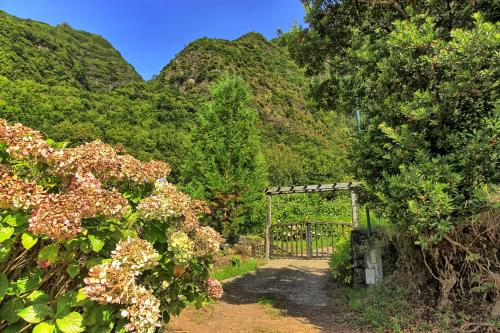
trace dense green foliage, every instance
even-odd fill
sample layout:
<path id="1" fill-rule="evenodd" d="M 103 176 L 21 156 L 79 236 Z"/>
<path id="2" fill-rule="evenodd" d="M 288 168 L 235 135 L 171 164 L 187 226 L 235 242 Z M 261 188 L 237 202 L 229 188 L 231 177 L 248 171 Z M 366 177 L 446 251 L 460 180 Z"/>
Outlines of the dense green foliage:
<path id="1" fill-rule="evenodd" d="M 100 36 L 73 29 L 67 24 L 62 24 L 54 27 L 36 21 L 19 19 L 0 11 L 0 75 L 7 76 L 11 79 L 28 79 L 50 85 L 62 85 L 82 88 L 93 91 L 107 91 L 130 82 L 142 81 L 140 77 L 131 65 L 126 62 L 110 43 Z"/>
<path id="2" fill-rule="evenodd" d="M 498 227 L 491 222 L 498 214 L 498 193 L 496 187 L 499 183 L 498 148 L 499 120 L 498 95 L 500 26 L 497 22 L 498 1 L 409 1 L 373 2 L 313 0 L 305 2 L 309 29 L 296 28 L 282 36 L 295 58 L 308 68 L 309 73 L 321 73 L 315 92 L 318 103 L 339 113 L 352 114 L 357 106 L 362 114 L 362 131 L 352 146 L 353 172 L 359 180 L 363 180 L 368 193 L 367 200 L 385 214 L 398 229 L 401 247 L 411 247 L 417 243 L 424 256 L 432 256 L 431 271 L 441 284 L 442 305 L 447 306 L 450 291 L 458 285 L 471 291 L 480 289 L 484 297 L 498 294 L 491 277 L 491 263 L 499 264 L 495 254 L 485 249 L 498 243 Z M 490 208 L 493 212 L 473 221 L 470 216 Z"/>
<path id="3" fill-rule="evenodd" d="M 5 77 L 0 77 L 0 116 L 7 119 L 24 123 L 41 131 L 58 141 L 66 141 L 72 146 L 99 138 L 111 144 L 123 147 L 143 160 L 157 159 L 171 160 L 174 167 L 174 180 L 189 143 L 189 131 L 192 125 L 193 104 L 173 90 L 163 90 L 162 94 L 155 94 L 154 84 L 136 83 L 114 90 L 110 93 L 96 93 L 76 88 L 64 86 L 50 86 L 27 80 L 10 80 Z"/>
<path id="4" fill-rule="evenodd" d="M 347 122 L 342 115 L 327 113 L 315 106 L 308 93 L 310 84 L 303 72 L 291 59 L 285 48 L 279 46 L 278 41 L 269 41 L 257 33 L 249 33 L 233 41 L 203 38 L 191 43 L 170 62 L 155 79 L 166 87 L 176 86 L 189 99 L 205 100 L 209 95 L 209 89 L 211 82 L 226 74 L 238 75 L 250 86 L 252 97 L 251 105 L 258 113 L 258 126 L 261 132 L 264 154 L 269 170 L 269 180 L 272 185 L 295 184 L 333 180 L 337 181 L 345 179 L 346 175 L 344 165 L 348 134 L 346 127 Z"/>
<path id="5" fill-rule="evenodd" d="M 262 153 L 259 133 L 256 127 L 256 112 L 249 107 L 250 95 L 249 90 L 241 79 L 227 77 L 219 80 L 212 89 L 212 100 L 198 116 L 198 123 L 192 134 L 193 145 L 189 152 L 187 160 L 183 167 L 181 180 L 185 185 L 186 189 L 196 198 L 202 199 L 208 202 L 212 211 L 210 224 L 225 235 L 235 240 L 239 234 L 248 232 L 261 224 L 262 211 L 264 195 L 262 189 L 266 187 L 267 180 L 266 167 Z"/>
<path id="6" fill-rule="evenodd" d="M 177 182 L 183 178 L 179 170 L 190 170 L 184 165 L 193 142 L 191 129 L 197 125 L 197 115 L 203 112 L 206 102 L 210 99 L 209 88 L 218 78 L 228 74 L 239 76 L 249 85 L 252 97 L 250 105 L 257 113 L 256 124 L 262 139 L 261 147 L 266 164 L 269 184 L 278 185 L 348 180 L 348 175 L 345 171 L 348 132 L 347 127 L 348 121 L 343 116 L 326 112 L 317 106 L 308 94 L 310 84 L 303 72 L 291 59 L 286 49 L 274 41 L 269 41 L 257 33 L 249 33 L 234 41 L 203 38 L 190 44 L 171 61 L 154 80 L 144 82 L 110 45 L 101 37 L 75 30 L 65 24 L 55 27 L 30 20 L 22 20 L 1 12 L 0 63 L 0 116 L 11 121 L 18 121 L 37 129 L 58 141 L 66 141 L 70 147 L 99 138 L 124 150 L 143 160 L 157 159 L 169 161 L 173 168 L 172 179 Z M 251 221 L 256 216 L 247 216 Z"/>

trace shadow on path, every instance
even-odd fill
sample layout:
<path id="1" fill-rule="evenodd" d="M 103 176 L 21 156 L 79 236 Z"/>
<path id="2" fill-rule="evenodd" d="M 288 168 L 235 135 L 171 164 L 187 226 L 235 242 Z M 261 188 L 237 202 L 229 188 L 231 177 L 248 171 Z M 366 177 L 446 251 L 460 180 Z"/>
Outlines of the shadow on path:
<path id="1" fill-rule="evenodd" d="M 277 302 L 277 306 L 285 311 L 287 316 L 302 317 L 315 326 L 323 332 L 334 332 L 338 333 L 357 332 L 349 327 L 350 316 L 342 311 L 339 300 L 340 294 L 330 286 L 330 278 L 327 260 L 276 259 L 270 261 L 255 272 L 228 280 L 223 282 L 225 293 L 222 300 L 230 304 L 247 304 L 254 303 L 263 298 L 274 298 Z"/>

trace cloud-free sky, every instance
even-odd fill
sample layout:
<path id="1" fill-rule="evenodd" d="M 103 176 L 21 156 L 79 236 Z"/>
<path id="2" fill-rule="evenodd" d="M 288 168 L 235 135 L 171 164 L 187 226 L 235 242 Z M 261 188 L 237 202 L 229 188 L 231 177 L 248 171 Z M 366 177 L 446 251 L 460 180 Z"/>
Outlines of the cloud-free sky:
<path id="1" fill-rule="evenodd" d="M 0 0 L 0 10 L 22 18 L 29 18 L 54 25 L 65 22 L 76 28 L 101 35 L 111 42 L 146 80 L 154 75 L 191 41 L 203 37 L 234 39 L 250 31 L 260 32 L 269 39 L 275 37 L 277 29 L 289 30 L 295 20 L 299 23 L 303 22 L 304 11 L 300 0 Z"/>

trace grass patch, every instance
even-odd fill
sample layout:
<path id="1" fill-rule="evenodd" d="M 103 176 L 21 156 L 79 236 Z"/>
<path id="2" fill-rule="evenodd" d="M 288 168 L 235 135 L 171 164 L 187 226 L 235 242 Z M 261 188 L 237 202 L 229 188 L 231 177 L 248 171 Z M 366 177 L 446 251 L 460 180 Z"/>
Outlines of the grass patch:
<path id="1" fill-rule="evenodd" d="M 259 297 L 258 303 L 261 307 L 262 306 L 265 312 L 272 317 L 278 317 L 284 315 L 286 315 L 286 311 L 278 308 L 278 303 L 276 299 L 270 296 L 265 296 L 260 298 Z"/>
<path id="2" fill-rule="evenodd" d="M 277 305 L 277 300 L 275 298 L 267 296 L 266 296 L 259 298 L 258 303 L 258 304 L 263 305 L 270 305 L 274 307 Z"/>
<path id="3" fill-rule="evenodd" d="M 349 310 L 356 312 L 355 323 L 360 326 L 373 328 L 376 332 L 405 332 L 406 329 L 412 328 L 413 332 L 427 332 L 433 329 L 433 325 L 424 321 L 418 320 L 418 311 L 415 305 L 409 301 L 410 298 L 407 289 L 390 286 L 386 284 L 380 284 L 364 289 L 359 290 L 349 289 L 344 289 L 343 294 Z"/>
<path id="4" fill-rule="evenodd" d="M 496 332 L 500 327 L 500 320 L 479 321 L 459 310 L 455 310 L 448 312 L 443 312 L 425 305 L 424 301 L 406 286 L 404 288 L 396 286 L 393 282 L 372 286 L 366 289 L 343 289 L 344 304 L 350 312 L 355 312 L 354 323 L 362 328 L 369 328 L 378 333 L 390 332 L 395 333 L 411 332 L 416 333 L 438 332 L 442 333 L 461 332 Z M 472 325 L 470 329 L 466 329 L 462 326 L 468 323 Z"/>
<path id="5" fill-rule="evenodd" d="M 251 258 L 237 262 L 230 262 L 222 267 L 216 268 L 211 272 L 211 277 L 212 277 L 218 280 L 223 280 L 227 279 L 248 273 L 254 271 L 265 262 L 265 261 L 254 258 Z"/>

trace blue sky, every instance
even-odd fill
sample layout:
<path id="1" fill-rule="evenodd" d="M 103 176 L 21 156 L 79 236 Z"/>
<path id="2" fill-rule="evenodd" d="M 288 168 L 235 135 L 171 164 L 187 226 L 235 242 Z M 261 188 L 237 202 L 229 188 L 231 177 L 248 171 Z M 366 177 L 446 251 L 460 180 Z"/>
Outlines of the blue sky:
<path id="1" fill-rule="evenodd" d="M 101 35 L 111 42 L 145 79 L 149 79 L 155 74 L 191 41 L 201 37 L 211 37 L 229 39 L 234 39 L 250 31 L 258 31 L 268 38 L 274 38 L 278 28 L 289 30 L 295 20 L 299 23 L 303 22 L 304 11 L 299 0 L 0 0 L 0 9 L 18 17 L 29 18 L 54 25 L 64 22 L 69 23 L 72 27 Z"/>

